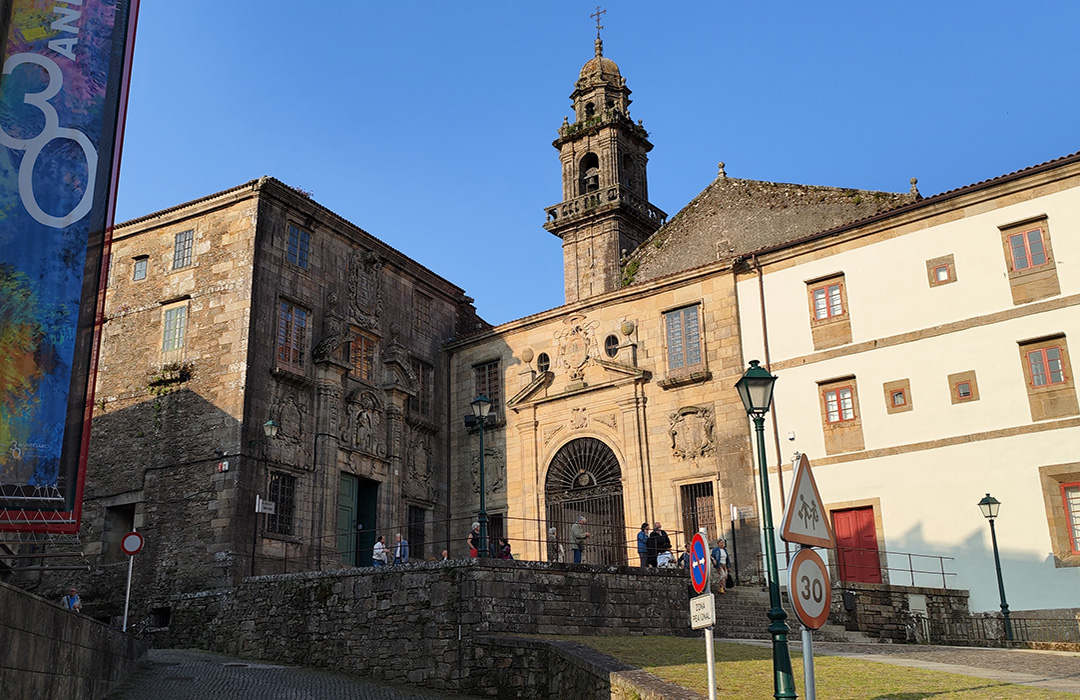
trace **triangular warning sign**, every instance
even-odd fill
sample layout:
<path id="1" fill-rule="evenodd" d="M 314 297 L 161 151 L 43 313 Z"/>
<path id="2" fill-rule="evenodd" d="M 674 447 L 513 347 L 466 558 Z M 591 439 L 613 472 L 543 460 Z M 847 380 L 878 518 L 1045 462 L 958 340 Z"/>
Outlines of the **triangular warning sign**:
<path id="1" fill-rule="evenodd" d="M 780 537 L 788 542 L 831 549 L 835 547 L 835 538 L 822 500 L 811 471 L 809 459 L 803 454 L 796 469 L 794 481 L 784 515 Z"/>

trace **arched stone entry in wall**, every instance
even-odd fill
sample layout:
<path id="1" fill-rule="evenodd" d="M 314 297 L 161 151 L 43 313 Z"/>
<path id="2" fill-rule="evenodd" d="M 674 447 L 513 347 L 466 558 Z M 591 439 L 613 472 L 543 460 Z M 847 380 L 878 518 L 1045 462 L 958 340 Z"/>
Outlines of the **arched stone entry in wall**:
<path id="1" fill-rule="evenodd" d="M 584 562 L 592 564 L 626 564 L 627 548 L 627 532 L 624 519 L 621 471 L 618 459 L 610 447 L 600 440 L 592 437 L 582 437 L 570 441 L 556 452 L 548 468 L 545 489 L 546 512 L 548 524 L 557 528 L 559 540 L 566 549 L 566 561 L 572 561 L 570 528 L 581 514 L 587 518 L 587 529 L 591 536 L 587 542 Z"/>

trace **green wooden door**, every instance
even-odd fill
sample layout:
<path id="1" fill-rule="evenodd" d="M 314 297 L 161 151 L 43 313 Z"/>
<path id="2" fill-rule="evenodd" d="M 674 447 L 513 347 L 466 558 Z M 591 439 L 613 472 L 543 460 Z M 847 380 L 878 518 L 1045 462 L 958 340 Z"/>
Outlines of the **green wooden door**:
<path id="1" fill-rule="evenodd" d="M 368 565 L 368 562 L 360 563 L 357 556 L 358 502 L 359 478 L 354 475 L 343 473 L 340 475 L 339 490 L 337 528 L 337 540 L 343 563 L 348 566 Z"/>

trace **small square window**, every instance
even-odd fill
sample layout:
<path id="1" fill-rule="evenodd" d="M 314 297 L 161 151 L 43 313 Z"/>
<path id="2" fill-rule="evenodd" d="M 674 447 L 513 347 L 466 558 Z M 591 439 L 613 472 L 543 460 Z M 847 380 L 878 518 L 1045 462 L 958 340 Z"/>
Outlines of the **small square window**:
<path id="1" fill-rule="evenodd" d="M 291 263 L 305 269 L 308 268 L 310 245 L 310 234 L 306 231 L 290 224 L 287 245 L 287 260 Z"/>
<path id="2" fill-rule="evenodd" d="M 901 389 L 902 390 L 896 390 L 892 392 L 891 400 L 894 407 L 898 407 L 906 405 L 907 401 L 905 391 Z"/>
<path id="3" fill-rule="evenodd" d="M 972 391 L 970 382 L 964 381 L 956 384 L 956 394 L 958 399 L 970 399 L 972 396 Z"/>
<path id="4" fill-rule="evenodd" d="M 148 261 L 148 257 L 141 257 L 134 260 L 133 275 L 133 281 L 138 281 L 143 280 L 147 277 Z"/>
<path id="5" fill-rule="evenodd" d="M 173 268 L 174 270 L 184 268 L 192 264 L 193 240 L 193 230 L 175 234 Z"/>
<path id="6" fill-rule="evenodd" d="M 943 265 L 935 268 L 934 271 L 935 278 L 937 282 L 941 283 L 949 281 L 950 276 L 949 269 L 947 265 Z"/>

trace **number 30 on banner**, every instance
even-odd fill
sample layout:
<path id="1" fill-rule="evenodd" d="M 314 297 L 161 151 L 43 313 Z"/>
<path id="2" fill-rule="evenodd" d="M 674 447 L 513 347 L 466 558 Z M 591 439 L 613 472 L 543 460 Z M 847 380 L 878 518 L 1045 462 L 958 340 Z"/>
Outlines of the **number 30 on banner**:
<path id="1" fill-rule="evenodd" d="M 11 56 L 4 64 L 3 74 L 10 75 L 18 65 L 30 63 L 38 65 L 46 70 L 49 80 L 44 90 L 24 95 L 24 103 L 34 106 L 43 114 L 45 123 L 42 129 L 33 139 L 16 139 L 0 129 L 0 145 L 25 152 L 19 168 L 19 193 L 28 213 L 38 222 L 54 228 L 63 228 L 83 218 L 92 208 L 97 165 L 97 154 L 93 144 L 87 136 L 78 130 L 59 126 L 59 116 L 49 100 L 59 93 L 63 85 L 63 74 L 59 66 L 48 57 L 31 53 L 19 53 Z M 74 209 L 64 216 L 54 216 L 45 212 L 37 202 L 33 186 L 33 173 L 35 164 L 43 149 L 55 139 L 66 139 L 76 142 L 82 148 L 87 164 L 87 181 L 82 197 Z"/>

